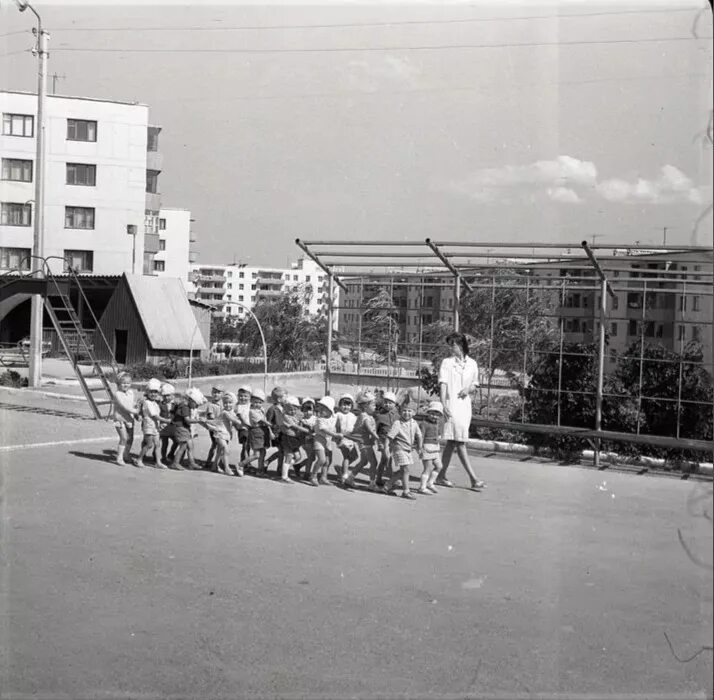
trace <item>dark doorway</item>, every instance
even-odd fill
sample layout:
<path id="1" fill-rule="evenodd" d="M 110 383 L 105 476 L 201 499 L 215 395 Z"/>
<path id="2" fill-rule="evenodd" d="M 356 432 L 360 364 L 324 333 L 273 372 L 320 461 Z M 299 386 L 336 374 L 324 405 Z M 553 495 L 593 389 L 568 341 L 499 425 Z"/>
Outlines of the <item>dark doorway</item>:
<path id="1" fill-rule="evenodd" d="M 115 329 L 114 342 L 114 355 L 118 364 L 125 364 L 126 362 L 127 349 L 128 335 L 128 331 L 126 330 Z"/>

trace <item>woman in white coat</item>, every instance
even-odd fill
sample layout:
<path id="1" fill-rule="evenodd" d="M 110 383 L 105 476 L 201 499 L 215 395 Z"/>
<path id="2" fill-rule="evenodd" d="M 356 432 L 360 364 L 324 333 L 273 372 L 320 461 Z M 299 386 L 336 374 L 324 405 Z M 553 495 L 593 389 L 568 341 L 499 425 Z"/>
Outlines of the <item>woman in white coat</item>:
<path id="1" fill-rule="evenodd" d="M 446 474 L 453 452 L 456 452 L 469 477 L 472 490 L 478 490 L 484 487 L 485 483 L 477 478 L 469 462 L 465 443 L 469 438 L 469 429 L 472 417 L 472 395 L 476 393 L 479 386 L 479 374 L 477 362 L 468 355 L 469 349 L 466 337 L 460 333 L 452 333 L 445 339 L 453 355 L 444 359 L 441 364 L 438 377 L 441 401 L 444 408 L 445 421 L 443 436 L 446 442 L 442 458 L 442 467 L 435 484 L 447 487 L 453 487 L 453 483 L 447 479 Z"/>

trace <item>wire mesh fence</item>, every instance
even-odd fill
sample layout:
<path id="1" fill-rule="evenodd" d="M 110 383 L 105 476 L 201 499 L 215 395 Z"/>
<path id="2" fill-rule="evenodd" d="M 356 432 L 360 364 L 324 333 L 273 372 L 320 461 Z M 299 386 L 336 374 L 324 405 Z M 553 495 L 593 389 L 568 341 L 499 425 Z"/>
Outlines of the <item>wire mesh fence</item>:
<path id="1" fill-rule="evenodd" d="M 407 390 L 422 403 L 438 388 L 438 366 L 448 352 L 444 339 L 456 327 L 470 338 L 471 354 L 480 365 L 481 385 L 474 403 L 474 429 L 488 436 L 524 435 L 533 444 L 592 444 L 598 449 L 617 443 L 620 449 L 662 454 L 685 450 L 711 454 L 714 395 L 712 388 L 712 255 L 710 249 L 612 250 L 598 256 L 595 269 L 582 254 L 529 243 L 530 251 L 491 249 L 476 262 L 457 263 L 458 253 L 443 252 L 452 244 L 439 244 L 446 264 L 441 270 L 421 259 L 407 261 L 392 252 L 391 266 L 363 252 L 362 270 L 351 256 L 347 267 L 334 251 L 331 264 L 315 252 L 315 257 L 342 285 L 331 312 L 337 325 L 328 379 Z"/>

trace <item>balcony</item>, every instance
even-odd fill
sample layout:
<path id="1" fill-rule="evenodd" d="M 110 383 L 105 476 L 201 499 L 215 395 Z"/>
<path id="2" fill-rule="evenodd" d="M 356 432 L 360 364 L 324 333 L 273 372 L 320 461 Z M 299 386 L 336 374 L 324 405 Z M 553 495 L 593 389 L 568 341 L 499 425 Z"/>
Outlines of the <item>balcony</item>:
<path id="1" fill-rule="evenodd" d="M 272 289 L 258 289 L 256 292 L 256 297 L 269 298 L 276 298 L 282 294 L 282 290 Z"/>
<path id="2" fill-rule="evenodd" d="M 197 281 L 202 282 L 217 282 L 221 283 L 221 287 L 223 284 L 225 279 L 222 274 L 218 275 L 214 274 L 207 274 L 199 273 L 198 278 L 197 276 Z"/>
<path id="3" fill-rule="evenodd" d="M 157 151 L 148 151 L 147 154 L 146 166 L 147 170 L 162 171 L 162 165 L 163 157 L 161 153 Z"/>
<path id="4" fill-rule="evenodd" d="M 256 284 L 261 285 L 268 285 L 272 287 L 277 286 L 282 287 L 284 282 L 282 276 L 278 277 L 269 277 L 259 276 L 255 281 Z"/>
<path id="5" fill-rule="evenodd" d="M 190 264 L 195 264 L 198 260 L 198 251 L 193 251 L 189 250 L 189 252 L 188 259 Z"/>
<path id="6" fill-rule="evenodd" d="M 145 234 L 144 239 L 144 252 L 147 253 L 154 254 L 159 252 L 159 246 L 160 236 L 157 234 Z"/>
<path id="7" fill-rule="evenodd" d="M 146 210 L 154 211 L 158 212 L 161 208 L 161 194 L 157 193 L 145 192 L 145 206 Z"/>

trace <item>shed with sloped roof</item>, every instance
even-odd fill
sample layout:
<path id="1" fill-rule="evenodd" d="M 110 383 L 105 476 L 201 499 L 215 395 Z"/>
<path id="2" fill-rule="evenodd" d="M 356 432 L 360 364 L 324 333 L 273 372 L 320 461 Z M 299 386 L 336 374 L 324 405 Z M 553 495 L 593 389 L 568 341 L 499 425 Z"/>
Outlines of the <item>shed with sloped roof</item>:
<path id="1" fill-rule="evenodd" d="M 179 278 L 124 274 L 99 321 L 98 327 L 95 331 L 95 345 L 97 358 L 103 361 L 110 361 L 109 357 L 103 357 L 104 343 L 100 342 L 99 334 L 103 333 L 119 364 L 130 364 L 142 362 L 158 363 L 168 358 L 187 358 L 192 354 L 196 357 L 208 348 L 207 342 L 189 303 L 185 289 Z"/>

